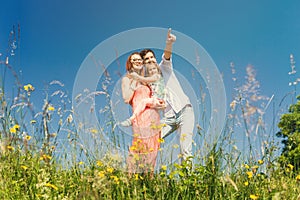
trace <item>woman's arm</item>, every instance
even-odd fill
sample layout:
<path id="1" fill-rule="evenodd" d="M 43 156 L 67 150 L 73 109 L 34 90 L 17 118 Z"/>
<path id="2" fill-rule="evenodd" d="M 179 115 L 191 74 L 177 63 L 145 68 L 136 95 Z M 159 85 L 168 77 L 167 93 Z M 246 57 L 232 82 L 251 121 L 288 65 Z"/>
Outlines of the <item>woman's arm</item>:
<path id="1" fill-rule="evenodd" d="M 122 95 L 124 102 L 128 104 L 131 100 L 134 94 L 134 89 L 136 86 L 137 82 L 135 80 L 129 79 L 126 75 L 124 78 L 123 76 L 121 87 L 122 91 Z"/>
<path id="2" fill-rule="evenodd" d="M 141 76 L 134 72 L 129 75 L 133 78 L 133 79 L 141 82 L 150 83 L 158 81 L 161 77 L 161 75 L 157 74 L 152 75 L 151 77 L 147 77 Z"/>

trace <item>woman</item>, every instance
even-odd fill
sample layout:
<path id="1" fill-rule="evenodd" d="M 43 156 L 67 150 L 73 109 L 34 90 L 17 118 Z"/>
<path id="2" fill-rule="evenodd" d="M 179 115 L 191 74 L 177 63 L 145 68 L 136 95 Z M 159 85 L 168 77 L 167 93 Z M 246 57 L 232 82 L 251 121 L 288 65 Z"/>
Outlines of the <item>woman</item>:
<path id="1" fill-rule="evenodd" d="M 159 142 L 161 126 L 160 125 L 160 118 L 159 114 L 157 110 L 153 108 L 147 107 L 142 113 L 138 115 L 132 123 L 133 138 L 132 145 L 129 149 L 129 155 L 127 159 L 128 168 L 129 172 L 148 172 L 148 169 L 153 172 L 155 164 L 158 150 L 160 146 Z M 129 103 L 132 107 L 133 113 L 139 104 L 143 99 L 151 97 L 151 91 L 149 87 L 133 79 L 130 75 L 130 73 L 134 72 L 142 76 L 143 76 L 143 60 L 138 52 L 133 52 L 128 58 L 126 63 L 126 67 L 127 75 L 123 77 L 122 82 L 122 92 L 123 98 L 125 103 Z"/>

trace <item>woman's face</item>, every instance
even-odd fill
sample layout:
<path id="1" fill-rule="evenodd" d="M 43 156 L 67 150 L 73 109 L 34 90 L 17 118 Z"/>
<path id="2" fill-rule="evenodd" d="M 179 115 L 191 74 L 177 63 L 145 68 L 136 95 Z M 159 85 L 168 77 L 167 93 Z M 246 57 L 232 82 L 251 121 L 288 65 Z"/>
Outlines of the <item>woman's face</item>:
<path id="1" fill-rule="evenodd" d="M 143 61 L 140 55 L 138 54 L 133 54 L 131 57 L 130 62 L 131 60 L 132 66 L 134 71 L 138 71 L 139 72 L 143 67 Z"/>

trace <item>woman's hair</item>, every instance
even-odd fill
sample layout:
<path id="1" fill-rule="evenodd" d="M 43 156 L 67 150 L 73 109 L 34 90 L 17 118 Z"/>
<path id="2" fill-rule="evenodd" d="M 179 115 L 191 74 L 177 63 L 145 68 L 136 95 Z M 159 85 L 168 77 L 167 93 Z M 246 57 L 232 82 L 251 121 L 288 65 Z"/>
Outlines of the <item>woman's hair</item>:
<path id="1" fill-rule="evenodd" d="M 140 53 L 138 52 L 133 52 L 132 55 L 131 53 L 127 59 L 126 64 L 126 71 L 128 72 L 132 72 L 133 65 L 131 61 L 131 57 L 134 55 L 140 55 Z"/>
<path id="2" fill-rule="evenodd" d="M 160 67 L 157 63 L 148 63 L 150 64 L 145 64 L 145 76 L 149 76 L 149 69 L 148 71 L 149 67 L 150 67 L 154 65 L 157 69 L 158 70 L 158 74 L 162 75 L 160 74 L 162 74 Z"/>
<path id="3" fill-rule="evenodd" d="M 127 59 L 126 64 L 126 71 L 129 73 L 133 72 L 133 65 L 131 61 L 131 57 L 134 55 L 140 55 L 140 53 L 138 52 L 135 52 L 131 53 Z M 139 75 L 144 76 L 144 72 L 143 67 L 142 69 L 139 74 Z"/>

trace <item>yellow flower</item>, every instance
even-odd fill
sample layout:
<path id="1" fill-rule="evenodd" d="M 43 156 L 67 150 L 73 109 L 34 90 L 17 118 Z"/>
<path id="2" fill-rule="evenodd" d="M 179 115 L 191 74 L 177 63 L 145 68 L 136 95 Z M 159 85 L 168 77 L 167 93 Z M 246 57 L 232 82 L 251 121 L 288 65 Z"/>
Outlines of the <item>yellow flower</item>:
<path id="1" fill-rule="evenodd" d="M 28 142 L 31 138 L 31 136 L 27 135 L 26 134 L 25 138 Z"/>
<path id="2" fill-rule="evenodd" d="M 52 157 L 48 155 L 44 154 L 40 157 L 40 160 L 48 161 L 52 159 Z"/>
<path id="3" fill-rule="evenodd" d="M 31 120 L 30 122 L 31 124 L 35 124 L 36 122 L 36 120 Z"/>
<path id="4" fill-rule="evenodd" d="M 259 197 L 260 196 L 251 194 L 250 197 L 250 199 L 255 200 L 257 200 Z"/>
<path id="5" fill-rule="evenodd" d="M 103 166 L 103 164 L 99 159 L 96 163 L 98 167 L 99 165 L 99 167 Z"/>
<path id="6" fill-rule="evenodd" d="M 16 129 L 12 127 L 11 129 L 10 127 L 10 133 L 16 133 L 18 131 Z"/>
<path id="7" fill-rule="evenodd" d="M 246 174 L 247 174 L 249 179 L 253 177 L 253 173 L 250 171 L 246 172 Z"/>
<path id="8" fill-rule="evenodd" d="M 81 161 L 77 164 L 82 165 L 85 163 L 82 161 Z"/>
<path id="9" fill-rule="evenodd" d="M 28 92 L 33 91 L 34 91 L 34 87 L 30 84 L 26 84 L 28 85 L 24 85 L 24 90 Z"/>
<path id="10" fill-rule="evenodd" d="M 161 168 L 162 170 L 166 171 L 167 170 L 167 166 L 166 165 L 162 165 Z"/>
<path id="11" fill-rule="evenodd" d="M 149 152 L 153 152 L 154 150 L 154 148 L 150 148 L 149 151 Z"/>
<path id="12" fill-rule="evenodd" d="M 114 170 L 114 168 L 110 167 L 109 166 L 106 170 L 107 172 L 112 173 Z"/>
<path id="13" fill-rule="evenodd" d="M 100 171 L 98 174 L 99 177 L 102 178 L 105 176 L 105 171 Z"/>
<path id="14" fill-rule="evenodd" d="M 14 147 L 9 145 L 6 147 L 8 150 L 14 150 Z"/>
<path id="15" fill-rule="evenodd" d="M 140 159 L 139 155 L 137 154 L 133 154 L 133 156 L 134 160 L 139 161 Z"/>
<path id="16" fill-rule="evenodd" d="M 138 180 L 139 178 L 139 174 L 135 174 L 135 180 Z"/>
<path id="17" fill-rule="evenodd" d="M 137 150 L 136 145 L 135 147 L 134 145 L 129 148 L 132 152 L 133 151 Z"/>
<path id="18" fill-rule="evenodd" d="M 116 176 L 112 176 L 110 177 L 112 180 L 113 178 L 117 185 L 118 183 L 119 185 L 119 178 Z"/>
<path id="19" fill-rule="evenodd" d="M 27 166 L 23 165 L 20 167 L 24 170 L 27 170 L 29 168 Z"/>
<path id="20" fill-rule="evenodd" d="M 17 132 L 20 128 L 21 127 L 17 124 L 15 125 L 14 126 L 10 128 L 10 133 L 17 133 Z"/>
<path id="21" fill-rule="evenodd" d="M 158 138 L 158 142 L 160 143 L 164 143 L 164 139 L 162 138 Z"/>
<path id="22" fill-rule="evenodd" d="M 263 160 L 258 160 L 258 164 L 262 165 L 264 162 Z"/>
<path id="23" fill-rule="evenodd" d="M 98 133 L 98 130 L 94 128 L 89 131 L 94 134 Z"/>
<path id="24" fill-rule="evenodd" d="M 248 169 L 251 167 L 247 164 L 244 164 L 244 166 L 247 170 Z"/>
<path id="25" fill-rule="evenodd" d="M 56 109 L 54 107 L 50 105 L 48 108 L 49 111 L 54 111 Z"/>
<path id="26" fill-rule="evenodd" d="M 55 190 L 58 190 L 58 187 L 50 183 L 46 183 L 45 187 L 46 186 L 49 187 Z"/>
<path id="27" fill-rule="evenodd" d="M 296 180 L 299 181 L 300 181 L 300 174 L 296 176 Z"/>
<path id="28" fill-rule="evenodd" d="M 243 185 L 248 186 L 249 184 L 249 182 L 247 181 L 243 183 L 245 184 Z"/>
<path id="29" fill-rule="evenodd" d="M 286 165 L 292 170 L 293 170 L 294 166 L 290 164 Z"/>

